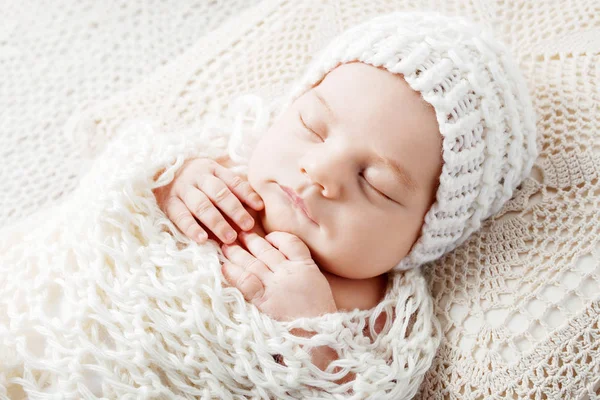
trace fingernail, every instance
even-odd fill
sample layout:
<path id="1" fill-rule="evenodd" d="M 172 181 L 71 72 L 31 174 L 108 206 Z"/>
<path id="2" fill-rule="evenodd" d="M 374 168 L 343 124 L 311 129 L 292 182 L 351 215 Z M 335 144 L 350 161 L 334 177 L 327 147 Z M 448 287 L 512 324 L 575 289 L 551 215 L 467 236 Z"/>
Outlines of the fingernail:
<path id="1" fill-rule="evenodd" d="M 234 240 L 236 236 L 235 232 L 231 231 L 227 232 L 225 236 L 228 241 Z"/>
<path id="2" fill-rule="evenodd" d="M 200 241 L 204 241 L 207 237 L 206 233 L 202 232 L 197 235 L 197 240 Z"/>
<path id="3" fill-rule="evenodd" d="M 258 206 L 262 206 L 263 205 L 263 201 L 262 200 L 257 194 L 253 194 L 251 197 L 254 204 Z"/>
<path id="4" fill-rule="evenodd" d="M 252 219 L 250 218 L 243 218 L 241 223 L 243 228 L 245 229 L 249 229 L 252 227 L 253 223 Z"/>

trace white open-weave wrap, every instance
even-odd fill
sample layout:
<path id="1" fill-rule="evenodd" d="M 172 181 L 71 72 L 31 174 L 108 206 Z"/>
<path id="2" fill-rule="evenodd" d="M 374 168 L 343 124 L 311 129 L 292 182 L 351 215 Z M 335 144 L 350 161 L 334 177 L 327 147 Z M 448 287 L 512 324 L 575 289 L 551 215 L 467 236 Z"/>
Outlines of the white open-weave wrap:
<path id="1" fill-rule="evenodd" d="M 268 398 L 287 399 L 310 398 L 338 398 L 411 399 L 432 362 L 439 342 L 439 326 L 433 317 L 432 302 L 420 270 L 394 274 L 385 300 L 372 311 L 355 311 L 281 323 L 268 317 L 246 302 L 238 289 L 223 284 L 217 247 L 213 242 L 200 246 L 186 238 L 158 208 L 151 189 L 168 183 L 186 158 L 201 156 L 216 158 L 224 153 L 228 139 L 215 126 L 164 133 L 150 120 L 134 120 L 127 123 L 94 162 L 74 193 L 52 211 L 50 218 L 2 233 L 0 244 L 0 399 L 15 399 L 26 393 L 32 398 L 43 398 L 51 392 L 69 398 L 212 398 L 219 399 Z M 308 343 L 312 346 L 326 345 L 337 350 L 340 358 L 324 372 L 311 364 L 310 350 L 300 345 Z M 367 321 L 372 328 L 379 313 L 387 314 L 389 322 L 379 336 L 365 329 Z M 299 328 L 318 333 L 310 340 L 290 334 L 291 329 Z M 356 373 L 356 380 L 342 385 L 334 383 L 348 372 Z M 278 364 L 273 356 L 280 355 L 286 365 Z M 343 369 L 333 374 L 335 365 Z"/>

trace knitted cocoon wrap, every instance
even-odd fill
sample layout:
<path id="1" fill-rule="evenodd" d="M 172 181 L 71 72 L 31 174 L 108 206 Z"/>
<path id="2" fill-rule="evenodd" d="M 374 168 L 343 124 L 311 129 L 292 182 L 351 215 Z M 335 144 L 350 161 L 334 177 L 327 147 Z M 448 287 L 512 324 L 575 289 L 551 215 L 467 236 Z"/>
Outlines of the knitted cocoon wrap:
<path id="1" fill-rule="evenodd" d="M 432 362 L 439 340 L 440 332 L 426 284 L 419 270 L 392 274 L 385 299 L 374 310 L 339 313 L 287 322 L 276 322 L 245 301 L 240 291 L 225 284 L 219 264 L 220 252 L 214 241 L 200 246 L 183 236 L 158 207 L 151 190 L 170 182 L 187 157 L 216 157 L 224 153 L 229 142 L 218 127 L 193 127 L 186 131 L 163 132 L 150 121 L 136 120 L 126 124 L 92 165 L 75 192 L 53 211 L 50 218 L 4 232 L 0 238 L 0 366 L 0 398 L 14 398 L 23 392 L 59 393 L 70 398 L 101 396 L 112 398 L 324 398 L 344 398 L 411 399 Z M 337 350 L 340 357 L 323 372 L 310 363 L 310 346 L 326 345 Z M 379 336 L 365 330 L 367 322 L 371 327 L 380 313 L 386 313 L 388 322 Z M 310 339 L 295 336 L 289 332 L 296 327 L 318 333 Z M 356 373 L 356 379 L 343 385 L 334 383 L 348 372 Z M 277 364 L 274 355 L 280 355 L 286 365 Z"/>

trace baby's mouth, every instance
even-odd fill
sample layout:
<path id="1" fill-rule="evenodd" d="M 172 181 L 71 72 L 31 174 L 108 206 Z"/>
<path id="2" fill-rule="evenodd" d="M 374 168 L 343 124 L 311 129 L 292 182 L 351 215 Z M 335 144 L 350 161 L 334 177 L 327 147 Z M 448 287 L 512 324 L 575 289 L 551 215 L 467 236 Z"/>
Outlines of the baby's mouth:
<path id="1" fill-rule="evenodd" d="M 283 185 L 279 185 L 282 190 L 288 198 L 292 204 L 294 206 L 300 210 L 304 215 L 314 223 L 318 225 L 314 219 L 311 216 L 302 198 L 292 189 Z"/>

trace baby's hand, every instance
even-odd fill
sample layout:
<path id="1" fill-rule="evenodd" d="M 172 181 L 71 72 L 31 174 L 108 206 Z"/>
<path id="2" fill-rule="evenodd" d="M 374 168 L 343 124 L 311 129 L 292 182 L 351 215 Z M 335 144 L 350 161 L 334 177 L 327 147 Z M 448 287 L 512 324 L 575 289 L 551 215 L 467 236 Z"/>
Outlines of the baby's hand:
<path id="1" fill-rule="evenodd" d="M 205 242 L 208 238 L 207 228 L 224 243 L 233 243 L 237 236 L 236 230 L 226 221 L 224 214 L 228 217 L 243 230 L 251 230 L 254 225 L 254 220 L 241 203 L 242 201 L 257 211 L 262 209 L 264 205 L 258 194 L 251 188 L 250 184 L 230 170 L 222 166 L 215 161 L 205 158 L 188 159 L 179 170 L 170 184 L 153 190 L 160 208 L 175 224 L 185 235 L 199 243 Z M 200 226 L 195 218 L 203 224 L 205 229 Z"/>
<path id="2" fill-rule="evenodd" d="M 329 282 L 312 259 L 308 247 L 295 235 L 284 232 L 271 232 L 264 239 L 255 233 L 242 232 L 239 239 L 247 250 L 237 244 L 221 246 L 226 260 L 222 268 L 224 276 L 228 282 L 242 292 L 246 300 L 252 303 L 261 311 L 278 320 L 289 320 L 302 317 L 312 317 L 338 311 Z"/>

